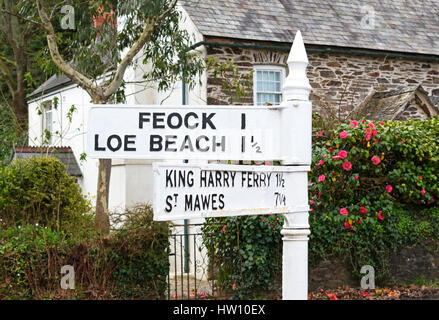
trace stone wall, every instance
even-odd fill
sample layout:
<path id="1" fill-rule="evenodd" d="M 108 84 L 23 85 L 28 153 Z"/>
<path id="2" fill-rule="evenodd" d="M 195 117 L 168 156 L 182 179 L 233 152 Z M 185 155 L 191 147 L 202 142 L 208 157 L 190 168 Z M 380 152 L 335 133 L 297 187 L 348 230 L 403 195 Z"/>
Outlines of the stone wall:
<path id="1" fill-rule="evenodd" d="M 420 279 L 437 283 L 439 282 L 439 250 L 428 250 L 424 247 L 415 244 L 415 246 L 404 248 L 390 257 L 390 270 L 392 278 L 390 281 L 397 285 L 413 284 Z M 360 280 L 363 274 L 360 274 L 360 270 L 356 270 L 358 278 L 353 277 L 353 273 L 351 266 L 339 258 L 332 258 L 332 259 L 319 262 L 315 267 L 309 270 L 309 291 L 315 291 L 321 289 L 333 289 L 344 286 L 360 287 Z M 439 243 L 431 245 L 432 248 L 438 247 Z M 381 286 L 380 283 L 375 282 L 376 286 Z"/>
<path id="2" fill-rule="evenodd" d="M 339 107 L 341 114 L 346 115 L 366 97 L 373 89 L 379 91 L 394 89 L 421 84 L 429 95 L 439 96 L 439 63 L 424 62 L 399 58 L 391 58 L 375 56 L 363 56 L 346 54 L 318 53 L 310 52 L 308 55 L 309 63 L 307 71 L 313 89 L 310 96 L 313 106 L 313 111 L 318 112 L 323 108 L 330 107 L 338 112 Z M 227 58 L 239 67 L 241 75 L 249 75 L 255 65 L 282 65 L 288 70 L 286 62 L 289 52 L 285 51 L 231 47 L 207 47 L 207 58 L 218 57 L 225 62 Z M 251 88 L 247 92 L 246 96 L 240 99 L 231 99 L 230 95 L 223 90 L 221 79 L 215 79 L 212 67 L 207 71 L 207 104 L 223 105 L 228 104 L 236 104 L 253 105 L 253 92 Z"/>

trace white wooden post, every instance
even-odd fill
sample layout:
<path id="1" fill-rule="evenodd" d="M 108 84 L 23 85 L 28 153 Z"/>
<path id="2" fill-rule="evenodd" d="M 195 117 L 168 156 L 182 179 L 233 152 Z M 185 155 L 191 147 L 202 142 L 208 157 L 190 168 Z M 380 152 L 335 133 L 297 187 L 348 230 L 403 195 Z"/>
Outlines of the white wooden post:
<path id="1" fill-rule="evenodd" d="M 289 74 L 283 87 L 282 119 L 285 123 L 282 139 L 289 139 L 289 149 L 285 158 L 282 162 L 283 165 L 311 165 L 312 107 L 308 97 L 311 89 L 306 73 L 308 61 L 304 44 L 300 31 L 297 31 L 288 59 Z M 308 211 L 284 214 L 285 220 L 281 233 L 283 237 L 283 267 L 282 300 L 306 300 L 308 293 L 308 236 L 310 232 L 308 221 Z M 304 192 L 305 198 L 303 203 L 308 203 L 308 192 Z"/>

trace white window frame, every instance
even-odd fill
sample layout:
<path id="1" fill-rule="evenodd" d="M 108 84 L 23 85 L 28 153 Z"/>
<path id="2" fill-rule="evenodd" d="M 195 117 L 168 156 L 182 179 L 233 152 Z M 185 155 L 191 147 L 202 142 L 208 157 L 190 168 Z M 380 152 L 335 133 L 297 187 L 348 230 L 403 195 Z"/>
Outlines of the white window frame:
<path id="1" fill-rule="evenodd" d="M 42 115 L 42 144 L 45 140 L 45 132 L 47 129 L 50 133 L 50 137 L 47 142 L 51 146 L 53 139 L 53 102 L 52 100 L 48 100 L 41 103 Z M 51 122 L 50 125 L 50 129 L 49 131 L 47 120 L 48 120 L 48 116 L 50 113 L 50 118 Z"/>
<path id="2" fill-rule="evenodd" d="M 257 72 L 260 71 L 269 71 L 280 72 L 280 91 L 278 92 L 272 92 L 275 94 L 280 94 L 280 99 L 279 103 L 283 102 L 282 101 L 282 88 L 285 80 L 286 74 L 286 72 L 285 67 L 277 65 L 254 65 L 253 82 L 253 103 L 256 107 L 257 105 L 257 93 L 258 95 L 257 86 Z"/>

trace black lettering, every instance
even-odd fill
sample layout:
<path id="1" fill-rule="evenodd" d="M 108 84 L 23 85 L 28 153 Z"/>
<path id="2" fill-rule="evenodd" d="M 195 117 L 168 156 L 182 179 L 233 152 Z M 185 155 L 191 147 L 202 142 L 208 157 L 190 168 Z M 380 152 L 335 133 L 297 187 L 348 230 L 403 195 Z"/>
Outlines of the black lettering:
<path id="1" fill-rule="evenodd" d="M 162 149 L 162 142 L 163 138 L 161 136 L 157 135 L 151 135 L 150 138 L 150 151 L 153 152 L 161 151 Z"/>
<path id="2" fill-rule="evenodd" d="M 189 135 L 186 135 L 184 139 L 182 146 L 181 144 L 180 152 L 186 150 L 184 149 L 188 149 L 192 152 L 194 151 L 192 143 Z"/>
<path id="3" fill-rule="evenodd" d="M 167 212 L 171 212 L 172 208 L 172 204 L 171 202 L 173 198 L 173 196 L 169 195 L 166 198 L 166 204 L 165 211 Z"/>
<path id="4" fill-rule="evenodd" d="M 191 125 L 189 123 L 189 117 L 191 117 L 191 116 L 196 119 L 198 119 L 198 115 L 197 114 L 193 112 L 190 112 L 185 115 L 184 122 L 185 127 L 189 129 L 194 129 L 198 127 L 198 123 L 197 122 Z"/>
<path id="5" fill-rule="evenodd" d="M 193 187 L 194 185 L 194 177 L 193 179 L 194 172 L 191 170 L 190 169 L 187 173 L 187 183 L 188 187 Z"/>
<path id="6" fill-rule="evenodd" d="M 216 183 L 215 187 L 219 187 L 218 186 L 222 187 L 221 178 L 222 176 L 220 171 L 216 171 L 215 174 Z"/>
<path id="7" fill-rule="evenodd" d="M 124 151 L 136 151 L 136 149 L 135 147 L 131 147 L 131 148 L 127 145 L 131 144 L 133 144 L 136 142 L 132 140 L 129 139 L 134 139 L 137 137 L 134 135 L 126 135 L 124 138 Z"/>
<path id="8" fill-rule="evenodd" d="M 200 187 L 206 187 L 206 177 L 207 171 L 200 171 Z"/>
<path id="9" fill-rule="evenodd" d="M 196 139 L 196 149 L 201 152 L 206 152 L 210 149 L 209 148 L 208 146 L 204 148 L 201 148 L 200 146 L 200 142 L 202 139 L 206 140 L 207 143 L 209 140 L 210 139 L 207 136 L 203 135 L 200 136 Z"/>
<path id="10" fill-rule="evenodd" d="M 209 207 L 211 195 L 201 195 L 202 205 L 203 210 L 207 210 L 211 209 Z"/>
<path id="11" fill-rule="evenodd" d="M 177 148 L 170 148 L 170 146 L 175 144 L 176 142 L 177 136 L 175 135 L 166 135 L 165 138 L 165 151 L 173 152 L 177 152 Z"/>
<path id="12" fill-rule="evenodd" d="M 159 123 L 164 123 L 164 119 L 165 113 L 154 113 L 153 116 L 153 128 L 156 129 L 163 129 L 165 128 L 164 124 L 162 125 Z"/>
<path id="13" fill-rule="evenodd" d="M 148 118 L 146 118 L 146 116 L 150 116 L 152 114 L 148 113 L 150 112 L 146 113 L 141 112 L 140 114 L 139 112 L 139 128 L 142 129 L 143 129 L 143 124 L 144 122 L 148 122 L 151 120 Z"/>
<path id="14" fill-rule="evenodd" d="M 107 145 L 108 149 L 114 152 L 120 149 L 122 145 L 122 139 L 117 135 L 112 135 L 108 137 L 107 141 Z M 117 146 L 115 147 L 113 147 L 111 143 L 115 138 L 117 142 Z"/>
<path id="15" fill-rule="evenodd" d="M 212 199 L 211 206 L 212 210 L 216 210 L 218 209 L 216 205 L 218 195 L 216 194 L 212 194 L 212 198 L 211 201 Z"/>
<path id="16" fill-rule="evenodd" d="M 166 187 L 173 187 L 175 184 L 175 175 L 176 174 L 172 175 L 174 171 L 175 170 L 169 170 L 167 169 L 165 173 L 166 180 L 165 178 L 166 184 L 165 182 Z M 172 179 L 172 178 L 174 178 L 174 184 Z"/>
<path id="17" fill-rule="evenodd" d="M 216 142 L 217 137 L 215 136 L 213 136 L 213 140 L 212 145 L 213 143 L 212 151 L 215 152 L 217 147 L 221 147 L 221 152 L 225 152 L 225 136 L 221 136 L 221 142 Z"/>
<path id="18" fill-rule="evenodd" d="M 183 121 L 181 115 L 178 113 L 175 112 L 170 114 L 169 115 L 167 119 L 167 123 L 169 127 L 169 128 L 173 129 L 177 129 L 181 127 Z M 172 122 L 172 118 L 177 118 L 177 124 L 174 125 Z"/>
<path id="19" fill-rule="evenodd" d="M 94 150 L 97 151 L 104 151 L 106 150 L 105 147 L 99 147 L 99 142 L 98 144 L 99 136 L 98 134 L 95 134 L 95 145 Z"/>
<path id="20" fill-rule="evenodd" d="M 186 194 L 185 197 L 185 211 L 192 211 L 193 209 L 193 200 L 192 202 L 193 196 L 191 195 Z"/>
<path id="21" fill-rule="evenodd" d="M 212 129 L 216 129 L 216 128 L 212 122 L 211 120 L 212 118 L 216 113 L 210 113 L 209 116 L 206 116 L 206 113 L 203 113 L 202 124 L 202 129 L 206 129 L 208 124 L 211 128 Z"/>
<path id="22" fill-rule="evenodd" d="M 220 194 L 219 196 L 219 200 L 220 204 L 219 205 L 219 209 L 224 209 L 225 206 L 224 201 L 224 194 Z"/>

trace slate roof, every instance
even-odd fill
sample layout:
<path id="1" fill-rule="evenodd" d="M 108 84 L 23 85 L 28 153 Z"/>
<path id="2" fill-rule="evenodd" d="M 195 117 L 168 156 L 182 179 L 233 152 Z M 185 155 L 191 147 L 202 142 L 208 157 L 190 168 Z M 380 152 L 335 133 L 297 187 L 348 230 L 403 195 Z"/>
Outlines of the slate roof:
<path id="1" fill-rule="evenodd" d="M 428 96 L 426 91 L 419 85 L 416 86 L 406 87 L 400 89 L 381 92 L 373 92 L 352 112 L 353 118 L 363 118 L 371 120 L 394 120 L 400 113 L 404 111 L 414 96 L 415 94 L 422 95 L 429 105 L 430 108 L 438 114 L 439 110 L 433 103 Z"/>
<path id="2" fill-rule="evenodd" d="M 41 95 L 46 94 L 63 87 L 68 84 L 73 82 L 66 76 L 64 75 L 56 75 L 56 74 L 52 76 L 40 86 L 30 94 L 27 98 L 29 100 Z"/>
<path id="3" fill-rule="evenodd" d="M 208 36 L 291 43 L 297 30 L 301 30 L 305 44 L 334 46 L 425 54 L 432 55 L 439 55 L 439 0 L 383 0 L 377 1 L 361 0 L 209 0 L 180 0 L 180 3 L 203 35 Z M 367 14 L 367 8 L 374 10 L 374 29 L 363 28 L 361 21 Z"/>
<path id="4" fill-rule="evenodd" d="M 71 148 L 69 147 L 33 147 L 28 146 L 24 147 L 14 147 L 14 159 L 25 159 L 30 158 L 34 156 L 38 157 L 47 154 L 48 157 L 57 157 L 66 167 L 67 173 L 73 176 L 77 177 L 81 177 L 82 173 Z"/>

